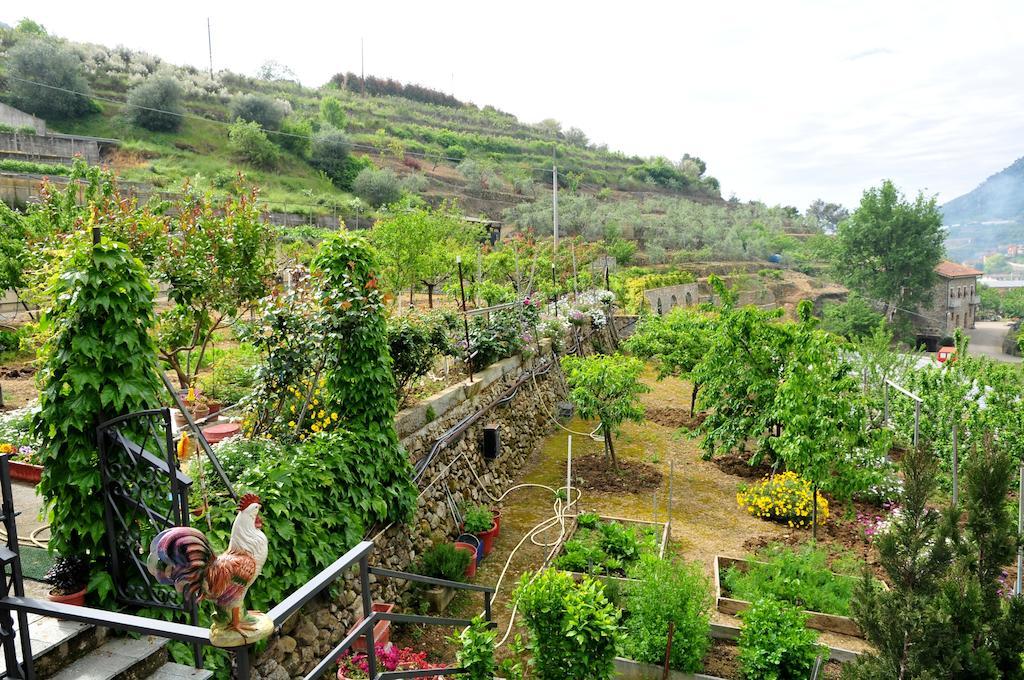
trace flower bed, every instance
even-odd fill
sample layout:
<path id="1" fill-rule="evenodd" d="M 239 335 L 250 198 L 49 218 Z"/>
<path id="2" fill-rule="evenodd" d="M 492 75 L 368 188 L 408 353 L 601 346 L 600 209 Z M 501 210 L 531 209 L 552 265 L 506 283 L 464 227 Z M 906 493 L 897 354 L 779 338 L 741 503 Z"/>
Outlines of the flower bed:
<path id="1" fill-rule="evenodd" d="M 748 485 L 741 486 L 736 496 L 738 505 L 754 516 L 784 524 L 790 527 L 806 528 L 811 526 L 813 509 L 812 504 L 812 487 L 809 481 L 802 478 L 792 471 L 787 471 Z M 825 522 L 829 515 L 828 501 L 818 492 L 816 496 L 817 500 L 817 522 L 819 526 Z"/>
<path id="2" fill-rule="evenodd" d="M 601 576 L 622 582 L 628 581 L 629 568 L 638 562 L 641 554 L 654 554 L 660 557 L 664 556 L 668 535 L 667 523 L 599 516 L 592 513 L 584 513 L 577 517 L 554 563 L 557 569 L 571 573 L 575 576 L 586 574 Z"/>
<path id="3" fill-rule="evenodd" d="M 716 555 L 714 565 L 714 576 L 716 596 L 716 605 L 719 612 L 735 615 L 747 609 L 752 605 L 749 601 L 737 599 L 728 596 L 728 592 L 723 589 L 723 573 L 728 569 L 734 569 L 745 572 L 750 568 L 752 562 L 744 559 Z M 847 616 L 811 611 L 803 611 L 808 616 L 806 625 L 810 628 L 857 637 L 863 637 L 862 632 L 854 621 Z M 836 574 L 835 578 L 847 578 L 853 580 L 856 578 Z"/>

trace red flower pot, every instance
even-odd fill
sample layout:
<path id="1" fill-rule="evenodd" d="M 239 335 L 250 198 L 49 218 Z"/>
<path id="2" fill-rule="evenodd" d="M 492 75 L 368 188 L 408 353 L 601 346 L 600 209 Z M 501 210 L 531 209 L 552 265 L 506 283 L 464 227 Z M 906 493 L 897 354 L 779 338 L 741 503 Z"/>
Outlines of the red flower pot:
<path id="1" fill-rule="evenodd" d="M 488 531 L 487 531 L 476 534 L 481 540 L 483 551 L 483 555 L 486 556 L 492 552 L 494 546 L 494 542 L 498 534 L 498 526 L 496 521 Z"/>
<path id="2" fill-rule="evenodd" d="M 390 641 L 390 633 L 391 621 L 378 621 L 373 628 L 374 638 L 375 644 L 384 645 Z M 374 602 L 371 608 L 373 612 L 388 613 L 392 612 L 396 605 L 392 603 Z M 351 648 L 354 652 L 366 652 L 367 648 L 365 634 L 356 639 Z M 349 632 L 350 633 L 362 623 L 364 617 L 359 617 Z"/>
<path id="3" fill-rule="evenodd" d="M 467 578 L 471 578 L 476 575 L 477 565 L 477 549 L 474 545 L 464 542 L 457 541 L 453 544 L 457 550 L 468 552 L 471 558 L 466 568 L 465 574 Z"/>
<path id="4" fill-rule="evenodd" d="M 8 462 L 12 479 L 26 482 L 36 484 L 40 483 L 43 466 L 12 460 Z"/>
<path id="5" fill-rule="evenodd" d="M 230 437 L 237 435 L 241 431 L 241 427 L 239 423 L 223 423 L 203 428 L 202 432 L 208 443 L 212 445 L 220 442 Z"/>
<path id="6" fill-rule="evenodd" d="M 494 518 L 494 522 L 498 532 L 500 534 L 501 519 L 502 515 L 500 508 L 490 508 L 491 511 Z"/>
<path id="7" fill-rule="evenodd" d="M 59 595 L 55 594 L 51 591 L 48 595 L 48 599 L 53 602 L 79 606 L 84 606 L 87 588 L 83 587 L 79 592 L 63 595 Z"/>

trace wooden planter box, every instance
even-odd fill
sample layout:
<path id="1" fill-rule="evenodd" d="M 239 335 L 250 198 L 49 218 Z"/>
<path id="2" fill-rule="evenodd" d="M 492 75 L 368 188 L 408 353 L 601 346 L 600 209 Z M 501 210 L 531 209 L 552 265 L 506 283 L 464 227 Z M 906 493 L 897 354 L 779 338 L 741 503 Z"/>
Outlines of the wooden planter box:
<path id="1" fill-rule="evenodd" d="M 457 592 L 457 589 L 440 586 L 425 590 L 423 594 L 429 605 L 429 609 L 431 613 L 444 614 Z"/>
<path id="2" fill-rule="evenodd" d="M 644 663 L 620 657 L 614 659 L 616 673 L 615 677 L 619 680 L 661 680 L 665 678 L 663 666 Z M 696 673 L 685 673 L 680 671 L 670 670 L 667 676 L 670 680 L 725 680 L 719 677 Z"/>
<path id="3" fill-rule="evenodd" d="M 736 615 L 750 607 L 751 603 L 747 601 L 731 598 L 723 595 L 721 577 L 722 572 L 731 567 L 746 572 L 750 564 L 747 560 L 716 555 L 714 565 L 714 578 L 718 611 L 732 615 Z M 806 626 L 813 629 L 857 637 L 863 637 L 862 632 L 857 625 L 851 618 L 844 616 L 811 611 L 803 611 L 807 616 Z"/>
<path id="4" fill-rule="evenodd" d="M 13 460 L 9 461 L 9 467 L 12 479 L 26 482 L 34 484 L 39 484 L 43 468 L 42 466 L 32 464 Z"/>
<path id="5" fill-rule="evenodd" d="M 612 521 L 627 525 L 651 526 L 661 528 L 661 538 L 658 548 L 658 556 L 663 558 L 666 550 L 670 528 L 667 522 L 656 522 L 607 516 L 600 516 L 601 521 Z M 625 577 L 592 575 L 592 578 L 614 581 L 623 585 L 635 580 Z M 579 527 L 574 518 L 570 529 L 567 533 L 563 543 L 572 539 Z M 578 572 L 567 572 L 579 581 L 585 575 Z M 557 554 L 561 556 L 562 546 L 560 546 Z"/>

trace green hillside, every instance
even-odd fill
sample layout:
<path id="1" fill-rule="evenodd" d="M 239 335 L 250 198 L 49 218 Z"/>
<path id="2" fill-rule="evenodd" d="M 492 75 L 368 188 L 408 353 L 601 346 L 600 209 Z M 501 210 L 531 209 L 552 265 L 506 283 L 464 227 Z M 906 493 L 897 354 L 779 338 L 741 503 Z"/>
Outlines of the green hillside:
<path id="1" fill-rule="evenodd" d="M 949 229 L 947 248 L 952 256 L 962 260 L 979 259 L 989 252 L 1003 250 L 1007 244 L 1015 244 L 1024 241 L 1024 156 L 1006 168 L 988 178 L 973 190 L 947 203 L 942 207 L 945 223 Z"/>
<path id="2" fill-rule="evenodd" d="M 67 42 L 48 36 L 41 37 L 36 26 L 24 23 L 16 29 L 0 30 L 0 91 L 4 100 L 17 105 L 10 94 L 8 53 L 21 43 L 44 39 L 59 42 L 78 57 L 94 105 L 91 113 L 69 119 L 47 118 L 54 131 L 120 139 L 124 145 L 106 161 L 124 178 L 172 191 L 187 180 L 216 192 L 224 190 L 239 170 L 259 185 L 269 208 L 282 211 L 350 216 L 368 213 L 369 208 L 354 199 L 346 182 L 333 181 L 309 164 L 308 149 L 297 149 L 297 135 L 310 135 L 326 127 L 320 106 L 327 96 L 340 102 L 353 157 L 369 157 L 374 165 L 393 169 L 403 180 L 405 189 L 435 202 L 457 196 L 467 211 L 497 217 L 509 206 L 534 199 L 550 186 L 552 153 L 558 158 L 560 185 L 570 190 L 608 198 L 640 191 L 718 202 L 718 181 L 704 174 L 705 166 L 701 159 L 686 157 L 677 163 L 626 155 L 590 144 L 581 130 L 562 130 L 553 120 L 532 126 L 492 107 L 477 107 L 428 88 L 339 74 L 323 87 L 310 88 L 268 73 L 261 79 L 223 71 L 212 75 L 194 68 L 171 65 L 155 56 L 122 48 Z M 228 129 L 233 120 L 232 105 L 241 95 L 272 97 L 286 114 L 279 133 L 268 129 L 269 139 L 284 148 L 274 169 L 261 169 L 240 159 L 228 146 Z M 129 121 L 126 102 L 132 89 L 147 80 L 168 75 L 181 85 L 184 117 L 177 132 L 152 132 Z"/>

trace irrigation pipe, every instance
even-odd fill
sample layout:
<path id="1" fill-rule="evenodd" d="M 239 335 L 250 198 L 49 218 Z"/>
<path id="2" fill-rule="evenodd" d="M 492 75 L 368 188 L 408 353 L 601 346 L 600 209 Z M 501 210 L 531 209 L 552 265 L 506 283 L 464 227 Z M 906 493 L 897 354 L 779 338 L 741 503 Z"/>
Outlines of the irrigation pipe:
<path id="1" fill-rule="evenodd" d="M 50 529 L 50 524 L 48 523 L 42 526 L 37 528 L 31 532 L 27 538 L 20 536 L 18 538 L 18 544 L 22 546 L 35 547 L 47 550 L 49 539 L 42 539 L 38 537 L 40 533 Z M 7 532 L 0 527 L 0 539 L 6 542 L 8 538 Z"/>

